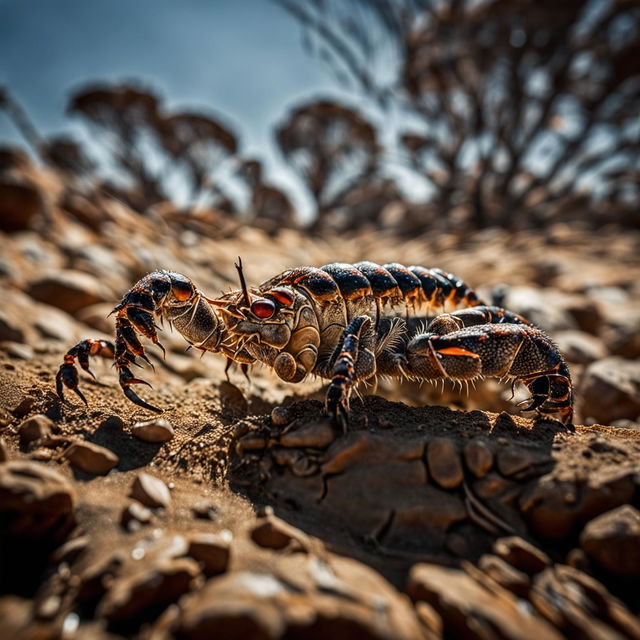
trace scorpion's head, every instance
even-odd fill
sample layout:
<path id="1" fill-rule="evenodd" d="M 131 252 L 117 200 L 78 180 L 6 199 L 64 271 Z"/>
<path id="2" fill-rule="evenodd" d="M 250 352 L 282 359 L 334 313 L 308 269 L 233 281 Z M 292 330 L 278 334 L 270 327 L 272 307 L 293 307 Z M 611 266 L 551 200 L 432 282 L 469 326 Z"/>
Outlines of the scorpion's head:
<path id="1" fill-rule="evenodd" d="M 296 293 L 288 287 L 278 287 L 265 291 L 253 288 L 249 289 L 246 285 L 242 271 L 242 265 L 240 261 L 236 266 L 240 277 L 241 289 L 227 293 L 217 300 L 208 300 L 217 307 L 220 319 L 225 327 L 226 338 L 225 342 L 231 353 L 235 355 L 245 352 L 254 353 L 258 358 L 268 360 L 267 352 L 283 349 L 290 340 L 296 313 L 295 309 Z"/>

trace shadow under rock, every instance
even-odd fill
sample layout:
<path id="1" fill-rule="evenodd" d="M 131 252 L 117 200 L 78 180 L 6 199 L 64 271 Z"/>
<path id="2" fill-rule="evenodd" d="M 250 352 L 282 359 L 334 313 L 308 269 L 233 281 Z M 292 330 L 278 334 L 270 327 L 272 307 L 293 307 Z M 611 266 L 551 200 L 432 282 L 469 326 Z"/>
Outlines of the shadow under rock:
<path id="1" fill-rule="evenodd" d="M 87 441 L 106 448 L 117 455 L 119 459 L 117 470 L 126 471 L 146 466 L 151 462 L 164 443 L 153 443 L 140 441 L 125 428 L 112 425 L 107 419 L 102 421 L 95 431 L 88 436 Z M 82 472 L 77 472 L 77 480 L 95 477 L 86 475 Z"/>

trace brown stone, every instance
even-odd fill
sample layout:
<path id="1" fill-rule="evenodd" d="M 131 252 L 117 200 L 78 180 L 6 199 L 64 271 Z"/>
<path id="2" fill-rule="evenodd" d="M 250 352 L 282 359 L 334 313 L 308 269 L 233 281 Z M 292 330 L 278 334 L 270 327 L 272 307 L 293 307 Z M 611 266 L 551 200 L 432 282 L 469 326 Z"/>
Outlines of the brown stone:
<path id="1" fill-rule="evenodd" d="M 131 496 L 143 504 L 152 508 L 161 507 L 166 508 L 172 499 L 168 488 L 162 480 L 142 471 L 136 477 L 132 486 L 131 492 Z"/>
<path id="2" fill-rule="evenodd" d="M 301 421 L 292 423 L 285 433 L 280 436 L 279 443 L 285 447 L 299 447 L 324 448 L 330 445 L 335 439 L 336 435 L 329 419 L 319 421 L 305 422 Z"/>
<path id="3" fill-rule="evenodd" d="M 109 296 L 101 282 L 96 278 L 88 273 L 71 270 L 62 270 L 48 273 L 30 283 L 27 291 L 30 296 L 35 299 L 73 314 L 83 308 L 99 302 L 104 302 Z"/>
<path id="4" fill-rule="evenodd" d="M 121 525 L 127 529 L 132 530 L 144 524 L 148 524 L 151 520 L 153 515 L 151 511 L 146 507 L 138 502 L 132 502 L 123 509 L 121 516 Z"/>
<path id="5" fill-rule="evenodd" d="M 279 550 L 289 546 L 295 544 L 298 549 L 308 549 L 309 543 L 306 534 L 273 515 L 268 515 L 252 529 L 250 535 L 253 541 L 261 547 Z"/>
<path id="6" fill-rule="evenodd" d="M 496 555 L 504 560 L 517 569 L 529 575 L 533 575 L 543 570 L 551 564 L 551 559 L 542 551 L 527 541 L 518 536 L 502 537 L 495 541 L 493 551 Z"/>
<path id="7" fill-rule="evenodd" d="M 248 403 L 242 391 L 235 385 L 227 381 L 222 381 L 219 388 L 220 398 L 223 411 L 236 417 L 242 417 L 247 415 L 248 411 Z"/>
<path id="8" fill-rule="evenodd" d="M 493 452 L 487 443 L 483 440 L 479 438 L 473 438 L 464 448 L 464 454 L 465 462 L 470 471 L 478 478 L 483 478 L 493 465 Z"/>
<path id="9" fill-rule="evenodd" d="M 310 456 L 304 451 L 300 449 L 290 449 L 282 447 L 276 447 L 271 450 L 271 454 L 275 462 L 279 465 L 289 467 L 294 474 L 301 477 L 311 476 L 319 471 L 319 463 Z"/>
<path id="10" fill-rule="evenodd" d="M 500 449 L 496 457 L 497 467 L 501 474 L 508 477 L 513 476 L 520 478 L 532 475 L 542 475 L 548 467 L 552 464 L 552 460 L 547 453 L 520 445 L 521 446 L 510 446 Z"/>
<path id="11" fill-rule="evenodd" d="M 608 352 L 603 342 L 598 338 L 582 331 L 570 331 L 562 331 L 554 334 L 554 341 L 567 362 L 578 364 L 587 364 L 607 357 Z"/>
<path id="12" fill-rule="evenodd" d="M 581 414 L 585 417 L 592 418 L 603 424 L 608 424 L 615 420 L 623 418 L 635 419 L 640 413 L 640 361 L 632 361 L 619 357 L 611 357 L 593 363 L 587 367 L 580 383 L 577 395 L 580 401 Z"/>
<path id="13" fill-rule="evenodd" d="M 231 544 L 233 537 L 230 531 L 224 530 L 219 533 L 196 533 L 191 535 L 188 540 L 188 549 L 187 554 L 196 560 L 201 564 L 203 573 L 207 576 L 217 575 L 225 572 L 229 564 L 231 552 Z"/>
<path id="14" fill-rule="evenodd" d="M 11 357 L 21 360 L 31 360 L 34 356 L 34 350 L 30 345 L 16 342 L 5 342 L 0 343 L 0 346 L 2 350 Z"/>
<path id="15" fill-rule="evenodd" d="M 498 637 L 504 639 L 536 638 L 538 640 L 559 640 L 562 636 L 550 626 L 546 620 L 519 607 L 516 596 L 476 570 L 470 575 L 467 571 L 422 563 L 412 566 L 406 591 L 415 602 L 424 601 L 431 605 L 442 618 L 446 632 L 452 637 L 483 640 Z"/>
<path id="16" fill-rule="evenodd" d="M 230 572 L 208 581 L 201 590 L 185 597 L 181 602 L 180 611 L 170 630 L 172 637 L 178 637 L 184 640 L 250 638 L 257 640 L 275 640 L 279 638 L 352 638 L 408 640 L 424 639 L 424 632 L 410 603 L 377 573 L 360 563 L 344 558 L 320 559 L 314 555 L 276 554 L 269 565 L 265 564 L 259 569 Z"/>
<path id="17" fill-rule="evenodd" d="M 89 442 L 83 441 L 72 444 L 65 452 L 64 455 L 74 467 L 89 474 L 96 475 L 106 475 L 118 464 L 119 460 L 118 456 L 107 448 Z"/>
<path id="18" fill-rule="evenodd" d="M 239 455 L 243 455 L 245 451 L 249 451 L 260 450 L 266 448 L 269 441 L 267 436 L 252 432 L 250 432 L 242 436 L 236 444 L 236 450 Z"/>
<path id="19" fill-rule="evenodd" d="M 605 640 L 629 637 L 618 632 L 616 627 L 629 631 L 629 621 L 633 625 L 632 616 L 625 616 L 625 608 L 614 600 L 608 592 L 596 581 L 576 569 L 561 565 L 548 568 L 534 577 L 530 595 L 530 602 L 540 613 L 565 634 L 587 640 Z M 636 624 L 636 632 L 640 629 L 640 625 Z M 618 608 L 617 612 L 613 612 L 613 608 Z M 639 637 L 632 633 L 630 637 Z"/>
<path id="20" fill-rule="evenodd" d="M 599 565 L 615 574 L 629 578 L 640 578 L 640 511 L 631 505 L 627 504 L 607 512 L 591 520 L 585 527 L 580 537 L 580 546 L 587 555 Z"/>
<path id="21" fill-rule="evenodd" d="M 35 403 L 35 397 L 28 395 L 21 397 L 13 406 L 8 407 L 11 412 L 18 418 L 22 418 L 28 414 Z"/>
<path id="22" fill-rule="evenodd" d="M 52 433 L 53 423 L 49 418 L 41 414 L 37 414 L 28 418 L 20 423 L 18 430 L 21 446 L 27 446 L 33 442 L 42 440 L 49 437 Z"/>
<path id="23" fill-rule="evenodd" d="M 521 597 L 526 597 L 530 586 L 530 579 L 527 574 L 519 570 L 496 555 L 486 554 L 479 559 L 478 566 L 480 569 L 504 588 Z"/>
<path id="24" fill-rule="evenodd" d="M 25 342 L 25 337 L 23 323 L 23 319 L 16 313 L 11 313 L 7 310 L 0 310 L 0 342 L 7 341 L 21 343 Z"/>
<path id="25" fill-rule="evenodd" d="M 203 500 L 193 505 L 191 510 L 194 516 L 197 518 L 214 521 L 217 519 L 219 511 L 218 506 L 214 502 L 207 500 Z"/>
<path id="26" fill-rule="evenodd" d="M 274 426 L 285 426 L 291 422 L 291 414 L 290 410 L 286 407 L 281 406 L 277 406 L 272 409 L 271 414 L 271 421 Z"/>
<path id="27" fill-rule="evenodd" d="M 490 471 L 482 478 L 473 483 L 473 491 L 478 497 L 485 500 L 496 499 L 501 499 L 515 492 L 520 490 L 520 485 L 512 480 L 506 478 L 494 471 Z"/>
<path id="28" fill-rule="evenodd" d="M 573 477 L 566 473 L 559 477 L 548 474 L 526 489 L 519 498 L 520 510 L 534 531 L 541 536 L 558 540 L 568 535 L 577 524 L 581 524 L 600 514 L 632 501 L 635 494 L 634 474 L 631 469 L 610 464 L 584 476 L 575 471 Z M 607 445 L 604 440 L 602 446 Z"/>
<path id="29" fill-rule="evenodd" d="M 76 495 L 72 486 L 61 474 L 40 463 L 17 460 L 11 460 L 0 465 L 0 529 L 16 537 L 39 538 L 46 537 L 54 541 L 65 535 L 73 523 L 75 517 Z"/>
<path id="30" fill-rule="evenodd" d="M 63 562 L 71 564 L 90 547 L 91 542 L 89 536 L 82 536 L 70 539 L 55 550 L 51 557 L 52 564 L 59 564 Z"/>
<path id="31" fill-rule="evenodd" d="M 125 562 L 126 557 L 124 551 L 120 549 L 115 551 L 111 550 L 105 555 L 100 555 L 97 560 L 83 567 L 79 575 L 79 585 L 77 598 L 79 602 L 90 601 L 95 601 L 104 594 L 115 578 L 120 572 Z"/>
<path id="32" fill-rule="evenodd" d="M 256 640 L 273 640 L 283 637 L 286 626 L 282 605 L 274 606 L 272 599 L 277 594 L 286 595 L 286 586 L 274 576 L 258 573 L 240 572 L 225 575 L 221 577 L 207 582 L 204 588 L 184 601 L 179 618 L 175 625 L 175 635 L 186 640 L 207 640 L 211 638 L 226 640 L 249 638 Z M 261 598 L 257 594 L 262 592 L 266 596 Z"/>
<path id="33" fill-rule="evenodd" d="M 434 639 L 438 639 L 443 637 L 443 625 L 441 617 L 432 606 L 423 601 L 415 603 L 415 610 L 418 618 L 427 631 L 429 640 Z"/>
<path id="34" fill-rule="evenodd" d="M 3 231 L 12 232 L 29 229 L 35 218 L 47 209 L 47 201 L 43 192 L 29 179 L 8 177 L 3 176 L 0 180 L 0 227 Z"/>
<path id="35" fill-rule="evenodd" d="M 459 455 L 452 440 L 448 438 L 434 438 L 429 444 L 427 450 L 427 460 L 430 477 L 443 488 L 448 489 L 452 489 L 458 487 L 462 482 L 464 478 L 464 474 Z"/>
<path id="36" fill-rule="evenodd" d="M 335 440 L 326 453 L 322 471 L 326 474 L 338 474 L 349 468 L 361 465 L 368 466 L 375 464 L 383 464 L 388 462 L 421 461 L 424 453 L 424 442 L 418 438 L 401 440 L 393 436 L 393 432 L 385 433 L 371 433 L 358 431 L 349 433 Z M 420 462 L 420 464 L 424 470 L 424 465 Z"/>
<path id="37" fill-rule="evenodd" d="M 174 430 L 170 422 L 163 418 L 160 418 L 137 423 L 133 426 L 132 431 L 133 435 L 139 439 L 147 442 L 156 443 L 163 443 L 171 440 L 174 436 Z"/>
<path id="38" fill-rule="evenodd" d="M 150 607 L 160 607 L 173 603 L 191 588 L 200 572 L 197 564 L 192 558 L 163 558 L 155 561 L 151 567 L 146 567 L 131 575 L 124 576 L 116 580 L 98 606 L 97 615 L 113 622 L 118 621 L 130 625 Z"/>

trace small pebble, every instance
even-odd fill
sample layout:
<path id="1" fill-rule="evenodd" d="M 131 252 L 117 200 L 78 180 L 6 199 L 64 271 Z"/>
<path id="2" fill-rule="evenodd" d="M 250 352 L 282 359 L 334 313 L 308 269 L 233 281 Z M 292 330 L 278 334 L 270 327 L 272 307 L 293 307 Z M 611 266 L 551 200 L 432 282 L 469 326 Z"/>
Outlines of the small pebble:
<path id="1" fill-rule="evenodd" d="M 100 426 L 109 429 L 120 430 L 124 428 L 124 423 L 121 417 L 117 415 L 113 414 L 106 417 L 103 421 Z"/>
<path id="2" fill-rule="evenodd" d="M 174 429 L 170 422 L 164 418 L 153 419 L 153 420 L 136 423 L 132 429 L 132 434 L 139 439 L 147 442 L 158 443 L 163 443 L 171 440 L 174 436 Z"/>
<path id="3" fill-rule="evenodd" d="M 137 476 L 132 486 L 131 492 L 131 496 L 143 504 L 152 508 L 159 507 L 167 507 L 171 500 L 170 492 L 166 485 L 162 480 L 144 472 L 140 472 Z"/>
<path id="4" fill-rule="evenodd" d="M 213 502 L 203 501 L 198 503 L 192 507 L 192 511 L 193 515 L 197 518 L 210 520 L 215 521 L 218 516 L 218 508 Z"/>
<path id="5" fill-rule="evenodd" d="M 189 540 L 188 555 L 202 564 L 204 574 L 208 576 L 216 575 L 226 572 L 229 563 L 230 553 L 230 545 L 233 537 L 229 531 L 225 530 L 221 534 L 209 533 L 206 532 L 193 534 Z"/>
<path id="6" fill-rule="evenodd" d="M 138 502 L 133 502 L 122 510 L 121 520 L 122 526 L 130 531 L 140 527 L 140 525 L 147 524 L 151 521 L 153 513 L 148 508 Z"/>
<path id="7" fill-rule="evenodd" d="M 219 389 L 221 402 L 223 411 L 237 417 L 244 417 L 248 412 L 248 403 L 243 393 L 237 386 L 224 380 L 220 385 Z"/>
<path id="8" fill-rule="evenodd" d="M 434 438 L 430 443 L 427 450 L 427 459 L 430 476 L 442 487 L 446 489 L 451 489 L 460 485 L 464 478 L 462 465 L 453 441 L 448 438 Z"/>
<path id="9" fill-rule="evenodd" d="M 271 415 L 271 421 L 274 426 L 283 426 L 288 424 L 291 420 L 291 413 L 289 409 L 285 407 L 281 406 L 277 406 L 272 410 Z"/>
<path id="10" fill-rule="evenodd" d="M 29 412 L 33 406 L 35 402 L 35 398 L 32 396 L 25 396 L 17 403 L 13 407 L 9 407 L 9 409 L 16 417 L 20 418 L 26 416 Z"/>
<path id="11" fill-rule="evenodd" d="M 9 355 L 20 360 L 28 360 L 32 359 L 34 355 L 34 351 L 32 347 L 26 344 L 14 342 L 3 342 L 2 345 L 3 350 Z"/>
<path id="12" fill-rule="evenodd" d="M 483 478 L 493 465 L 493 454 L 490 448 L 486 442 L 479 438 L 474 438 L 464 447 L 464 457 L 467 466 L 477 478 Z"/>
<path id="13" fill-rule="evenodd" d="M 23 447 L 36 441 L 41 440 L 50 436 L 52 431 L 53 423 L 49 418 L 41 414 L 37 414 L 26 419 L 18 426 L 18 431 L 20 438 L 20 442 Z"/>
<path id="14" fill-rule="evenodd" d="M 88 442 L 78 442 L 71 445 L 64 454 L 73 466 L 87 473 L 95 475 L 105 475 L 118 464 L 119 460 L 117 455 L 104 447 Z"/>

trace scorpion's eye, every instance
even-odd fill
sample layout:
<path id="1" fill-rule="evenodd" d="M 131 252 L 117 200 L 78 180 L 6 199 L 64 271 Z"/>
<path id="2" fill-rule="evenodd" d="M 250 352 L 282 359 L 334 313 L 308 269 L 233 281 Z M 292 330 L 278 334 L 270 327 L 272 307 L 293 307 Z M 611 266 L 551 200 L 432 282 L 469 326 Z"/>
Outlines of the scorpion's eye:
<path id="1" fill-rule="evenodd" d="M 266 319 L 272 317 L 275 312 L 275 305 L 272 301 L 265 299 L 260 299 L 253 302 L 251 306 L 251 312 L 259 318 Z"/>
<path id="2" fill-rule="evenodd" d="M 173 281 L 172 284 L 172 293 L 175 298 L 180 301 L 184 301 L 188 300 L 191 296 L 193 291 L 192 286 L 189 282 Z"/>

